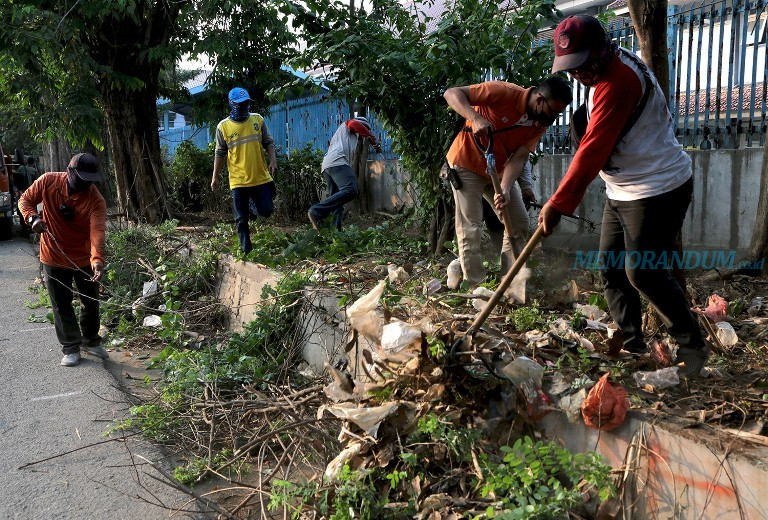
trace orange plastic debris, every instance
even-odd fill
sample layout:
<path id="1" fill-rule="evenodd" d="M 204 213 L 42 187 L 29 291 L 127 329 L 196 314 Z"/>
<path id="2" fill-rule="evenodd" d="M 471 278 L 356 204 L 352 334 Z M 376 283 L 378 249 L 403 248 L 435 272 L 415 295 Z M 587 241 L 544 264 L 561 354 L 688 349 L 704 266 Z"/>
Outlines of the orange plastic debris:
<path id="1" fill-rule="evenodd" d="M 627 393 L 622 385 L 608 380 L 610 374 L 606 373 L 589 392 L 581 407 L 582 416 L 587 426 L 595 429 L 607 431 L 612 430 L 623 424 L 628 408 Z"/>

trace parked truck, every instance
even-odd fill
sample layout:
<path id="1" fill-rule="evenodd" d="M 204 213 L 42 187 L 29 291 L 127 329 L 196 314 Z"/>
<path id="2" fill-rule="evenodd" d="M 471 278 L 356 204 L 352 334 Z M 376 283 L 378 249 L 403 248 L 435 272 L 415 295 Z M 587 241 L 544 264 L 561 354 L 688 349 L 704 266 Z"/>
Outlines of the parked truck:
<path id="1" fill-rule="evenodd" d="M 10 240 L 13 236 L 13 228 L 15 207 L 15 202 L 13 186 L 13 160 L 11 156 L 5 154 L 1 145 L 0 148 L 0 156 L 2 159 L 0 166 L 0 240 Z"/>

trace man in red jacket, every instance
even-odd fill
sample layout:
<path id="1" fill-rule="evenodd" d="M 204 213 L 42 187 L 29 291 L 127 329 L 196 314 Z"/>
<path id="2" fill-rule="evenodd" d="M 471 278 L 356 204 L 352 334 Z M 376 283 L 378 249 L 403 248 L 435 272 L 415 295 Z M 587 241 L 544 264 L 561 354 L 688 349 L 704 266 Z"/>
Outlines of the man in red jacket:
<path id="1" fill-rule="evenodd" d="M 590 88 L 587 103 L 588 122 L 575 156 L 557 190 L 542 209 L 538 219 L 546 234 L 550 234 L 558 223 L 562 214 L 572 213 L 580 203 L 588 186 L 599 173 L 606 185 L 606 201 L 603 215 L 600 246 L 602 276 L 610 312 L 623 333 L 625 350 L 643 353 L 646 349 L 642 328 L 640 293 L 644 294 L 659 312 L 670 334 L 679 344 L 678 359 L 686 364 L 680 375 L 690 377 L 700 374 L 709 353 L 696 319 L 691 311 L 683 290 L 672 277 L 663 258 L 671 258 L 676 236 L 681 227 L 692 196 L 692 162 L 675 137 L 673 120 L 661 89 L 652 73 L 634 53 L 617 47 L 608 37 L 598 20 L 590 16 L 571 16 L 559 23 L 554 36 L 555 56 L 552 72 L 567 71 L 575 79 Z"/>
<path id="2" fill-rule="evenodd" d="M 99 298 L 98 283 L 104 272 L 106 217 L 106 203 L 94 183 L 101 181 L 96 156 L 81 152 L 72 158 L 66 172 L 50 172 L 37 179 L 22 195 L 19 206 L 25 222 L 35 232 L 41 234 L 40 247 L 40 260 L 44 267 L 46 285 L 50 296 L 57 337 L 62 346 L 63 356 L 61 366 L 76 366 L 80 361 L 81 346 L 86 352 L 106 360 L 109 355 L 100 344 L 99 327 Z M 73 282 L 76 286 L 81 305 L 79 325 L 73 306 Z M 45 218 L 38 214 L 37 207 L 41 202 L 45 207 Z"/>

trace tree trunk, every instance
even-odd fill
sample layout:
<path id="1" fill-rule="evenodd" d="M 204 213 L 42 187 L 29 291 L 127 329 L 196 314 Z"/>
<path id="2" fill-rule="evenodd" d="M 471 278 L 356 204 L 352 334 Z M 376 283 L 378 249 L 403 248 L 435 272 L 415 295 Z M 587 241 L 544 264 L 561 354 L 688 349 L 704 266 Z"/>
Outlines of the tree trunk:
<path id="1" fill-rule="evenodd" d="M 101 93 L 115 172 L 115 183 L 119 210 L 122 215 L 131 220 L 156 224 L 172 215 L 166 196 L 167 188 L 161 160 L 161 156 L 156 108 L 157 90 L 148 86 L 154 83 L 147 79 L 145 87 L 126 96 L 123 91 L 112 89 L 109 85 L 101 84 Z"/>
<path id="2" fill-rule="evenodd" d="M 353 157 L 353 169 L 357 178 L 359 195 L 357 199 L 357 208 L 359 214 L 370 213 L 370 206 L 368 196 L 368 173 L 367 169 L 368 149 L 368 144 L 365 138 L 358 136 L 357 144 L 355 153 Z"/>
<path id="3" fill-rule="evenodd" d="M 667 101 L 669 100 L 669 70 L 667 40 L 667 0 L 628 0 L 628 7 L 638 40 L 642 58 L 651 69 L 656 77 Z"/>
<path id="4" fill-rule="evenodd" d="M 42 156 L 41 173 L 53 171 L 61 172 L 66 171 L 66 168 L 72 155 L 72 150 L 69 144 L 65 139 L 58 138 L 54 140 L 44 142 L 42 146 Z"/>

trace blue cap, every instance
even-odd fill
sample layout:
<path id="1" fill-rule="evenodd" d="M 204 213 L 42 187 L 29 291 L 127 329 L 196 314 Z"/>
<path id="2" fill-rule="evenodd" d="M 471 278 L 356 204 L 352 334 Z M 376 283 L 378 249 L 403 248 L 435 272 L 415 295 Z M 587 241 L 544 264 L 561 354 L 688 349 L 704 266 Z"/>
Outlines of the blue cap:
<path id="1" fill-rule="evenodd" d="M 228 97 L 230 102 L 238 103 L 251 100 L 249 93 L 245 89 L 240 87 L 237 87 L 232 89 L 229 93 Z"/>

